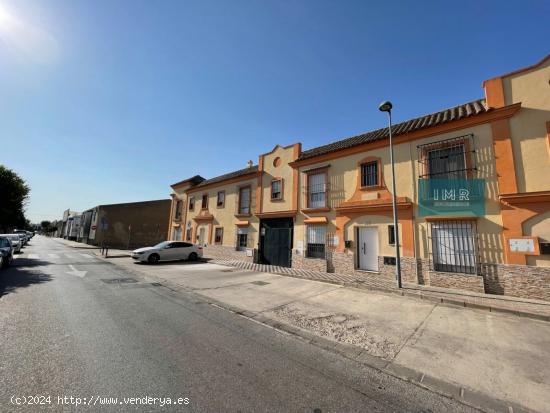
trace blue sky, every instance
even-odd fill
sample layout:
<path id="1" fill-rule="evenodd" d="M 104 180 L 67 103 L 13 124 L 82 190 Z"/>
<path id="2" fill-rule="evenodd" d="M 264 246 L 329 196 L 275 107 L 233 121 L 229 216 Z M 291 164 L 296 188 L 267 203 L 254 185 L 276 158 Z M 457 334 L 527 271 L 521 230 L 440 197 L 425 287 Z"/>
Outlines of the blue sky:
<path id="1" fill-rule="evenodd" d="M 0 0 L 0 162 L 21 174 L 33 188 L 27 214 L 33 222 L 60 217 L 63 209 L 83 210 L 99 204 L 168 198 L 170 184 L 195 174 L 210 177 L 247 166 L 246 161 L 272 149 L 274 145 L 301 141 L 306 149 L 386 125 L 386 118 L 376 110 L 380 100 L 392 99 L 396 122 L 482 97 L 481 80 L 536 62 L 550 52 L 549 1 L 406 1 L 378 2 L 356 1 L 232 1 L 46 0 Z"/>

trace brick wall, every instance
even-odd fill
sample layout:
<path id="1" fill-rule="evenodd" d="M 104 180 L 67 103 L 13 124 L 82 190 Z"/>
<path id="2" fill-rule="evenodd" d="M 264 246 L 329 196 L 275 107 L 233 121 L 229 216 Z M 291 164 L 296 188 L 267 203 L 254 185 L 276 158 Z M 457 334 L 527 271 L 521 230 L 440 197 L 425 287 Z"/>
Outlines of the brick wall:
<path id="1" fill-rule="evenodd" d="M 391 280 L 395 279 L 395 275 L 396 269 L 395 265 L 385 265 L 382 256 L 378 257 L 379 272 L 367 272 L 355 269 L 355 256 L 353 252 L 334 252 L 332 255 L 332 265 L 335 273 L 364 276 L 366 273 L 369 276 Z M 417 263 L 415 257 L 401 257 L 402 280 L 405 282 L 414 283 L 418 283 L 416 272 L 417 270 Z"/>
<path id="2" fill-rule="evenodd" d="M 293 254 L 292 259 L 292 268 L 299 269 L 318 271 L 323 272 L 327 272 L 327 262 L 325 259 L 313 258 L 309 258 L 302 256 L 304 255 Z"/>
<path id="3" fill-rule="evenodd" d="M 429 271 L 429 285 L 433 286 L 458 290 L 472 291 L 478 293 L 484 293 L 484 282 L 483 277 L 473 274 L 469 274 L 446 272 Z"/>
<path id="4" fill-rule="evenodd" d="M 500 264 L 496 265 L 488 264 L 482 264 L 482 272 L 487 293 L 550 301 L 550 267 L 539 267 L 523 265 L 514 265 Z"/>
<path id="5" fill-rule="evenodd" d="M 235 250 L 235 247 L 231 247 L 218 245 L 209 245 L 203 248 L 203 256 L 206 258 L 222 259 L 237 260 L 245 262 L 253 262 L 253 257 L 246 256 L 246 251 L 239 251 Z"/>

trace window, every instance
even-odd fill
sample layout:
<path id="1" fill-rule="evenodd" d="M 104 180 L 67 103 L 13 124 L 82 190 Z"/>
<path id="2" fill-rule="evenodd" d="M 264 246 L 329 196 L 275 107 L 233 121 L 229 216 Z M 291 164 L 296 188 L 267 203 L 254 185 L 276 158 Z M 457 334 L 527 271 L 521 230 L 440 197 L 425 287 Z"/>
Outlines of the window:
<path id="1" fill-rule="evenodd" d="M 274 200 L 278 200 L 282 199 L 282 179 L 277 179 L 279 180 L 273 180 L 271 183 L 271 199 Z"/>
<path id="2" fill-rule="evenodd" d="M 244 227 L 238 227 L 237 230 L 237 236 L 236 249 L 239 250 L 243 250 L 247 248 L 248 244 L 248 228 Z"/>
<path id="3" fill-rule="evenodd" d="M 239 195 L 238 214 L 243 215 L 249 215 L 250 213 L 251 190 L 251 188 L 249 187 L 243 187 L 239 189 Z"/>
<path id="4" fill-rule="evenodd" d="M 308 208 L 321 208 L 326 207 L 326 173 L 326 172 L 308 175 Z"/>
<path id="5" fill-rule="evenodd" d="M 325 258 L 326 231 L 326 226 L 322 225 L 311 225 L 307 227 L 307 257 L 312 258 Z"/>
<path id="6" fill-rule="evenodd" d="M 176 201 L 175 212 L 174 218 L 177 220 L 181 219 L 182 214 L 183 202 L 180 200 Z"/>
<path id="7" fill-rule="evenodd" d="M 378 161 L 366 162 L 368 163 L 361 164 L 361 187 L 373 187 L 379 185 L 378 172 Z"/>
<path id="8" fill-rule="evenodd" d="M 395 245 L 395 238 L 394 225 L 389 225 L 388 228 L 388 244 L 391 245 Z"/>
<path id="9" fill-rule="evenodd" d="M 224 207 L 225 201 L 225 191 L 219 191 L 217 194 L 217 207 Z"/>
<path id="10" fill-rule="evenodd" d="M 215 244 L 221 245 L 223 240 L 223 228 L 221 227 L 216 227 L 215 229 L 215 233 L 214 240 Z"/>
<path id="11" fill-rule="evenodd" d="M 429 150 L 427 153 L 427 158 L 429 174 L 429 178 L 438 179 L 466 179 L 467 173 L 464 143 L 452 146 L 444 147 L 439 149 Z"/>
<path id="12" fill-rule="evenodd" d="M 189 223 L 187 228 L 186 231 L 186 241 L 187 241 L 191 242 L 192 238 L 192 229 L 190 223 Z"/>
<path id="13" fill-rule="evenodd" d="M 180 240 L 181 238 L 181 228 L 179 227 L 177 227 L 173 229 L 172 241 L 173 240 Z"/>
<path id="14" fill-rule="evenodd" d="M 432 255 L 433 269 L 437 271 L 467 273 L 474 274 L 476 271 L 475 224 L 470 221 L 441 221 L 431 223 Z"/>
<path id="15" fill-rule="evenodd" d="M 208 209 L 208 194 L 203 194 L 202 197 L 201 209 Z"/>
<path id="16" fill-rule="evenodd" d="M 192 211 L 194 210 L 195 206 L 195 200 L 194 196 L 191 196 L 189 199 L 189 210 Z"/>

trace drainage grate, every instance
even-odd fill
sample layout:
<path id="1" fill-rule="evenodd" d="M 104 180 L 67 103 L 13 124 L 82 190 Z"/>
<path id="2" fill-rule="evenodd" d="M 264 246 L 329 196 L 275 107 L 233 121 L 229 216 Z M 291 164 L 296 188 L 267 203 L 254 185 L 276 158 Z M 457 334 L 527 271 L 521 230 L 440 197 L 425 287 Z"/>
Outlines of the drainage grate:
<path id="1" fill-rule="evenodd" d="M 256 285 L 260 286 L 264 286 L 270 284 L 269 282 L 259 281 L 255 281 L 250 283 Z"/>
<path id="2" fill-rule="evenodd" d="M 116 278 L 114 279 L 101 279 L 104 283 L 111 284 L 118 284 L 133 283 L 137 283 L 137 280 L 133 278 Z"/>

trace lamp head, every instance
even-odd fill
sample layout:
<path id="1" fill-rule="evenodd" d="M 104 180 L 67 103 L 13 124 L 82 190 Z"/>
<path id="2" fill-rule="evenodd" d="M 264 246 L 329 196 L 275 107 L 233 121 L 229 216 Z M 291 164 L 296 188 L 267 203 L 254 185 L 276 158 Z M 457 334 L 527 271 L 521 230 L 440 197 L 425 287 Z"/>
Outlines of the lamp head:
<path id="1" fill-rule="evenodd" d="M 389 101 L 383 101 L 379 106 L 379 110 L 383 112 L 390 112 L 393 106 L 391 102 Z"/>

